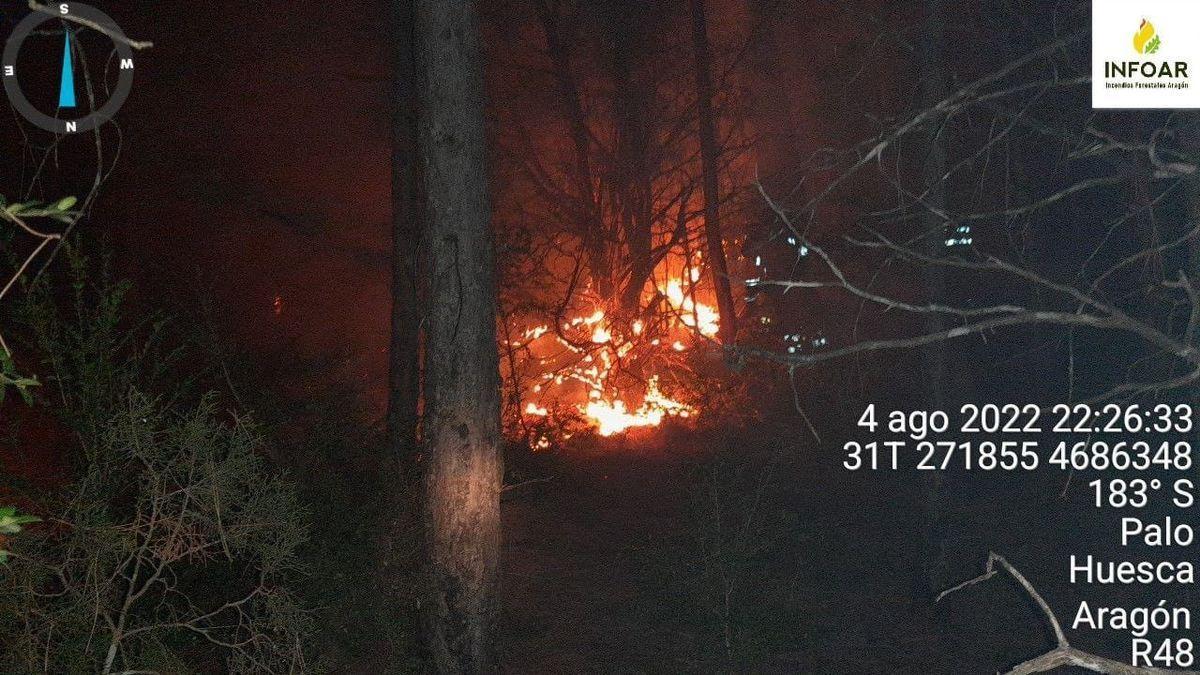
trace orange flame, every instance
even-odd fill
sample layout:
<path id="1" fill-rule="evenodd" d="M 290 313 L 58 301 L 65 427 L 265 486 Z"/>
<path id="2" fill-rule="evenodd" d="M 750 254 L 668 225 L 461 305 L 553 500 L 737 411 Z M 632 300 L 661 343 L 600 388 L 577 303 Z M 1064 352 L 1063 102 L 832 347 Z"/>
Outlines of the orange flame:
<path id="1" fill-rule="evenodd" d="M 696 293 L 701 274 L 698 266 L 678 265 L 657 278 L 644 299 L 644 307 L 660 306 L 661 313 L 655 317 L 644 316 L 623 324 L 609 316 L 596 298 L 590 308 L 560 321 L 559 330 L 552 332 L 549 325 L 537 325 L 515 333 L 521 338 L 508 346 L 523 349 L 541 374 L 527 390 L 530 399 L 524 402 L 520 413 L 528 419 L 552 419 L 552 412 L 542 401 L 553 401 L 562 406 L 555 410 L 574 410 L 599 436 L 613 436 L 633 429 L 658 427 L 668 418 L 693 419 L 700 414 L 695 407 L 666 395 L 660 387 L 660 376 L 674 359 L 698 342 L 710 341 L 719 333 L 720 317 L 716 308 L 699 300 Z M 635 385 L 640 397 L 624 386 L 630 372 L 645 376 L 644 385 Z M 530 442 L 535 449 L 544 449 L 549 442 L 541 433 Z"/>
<path id="2" fill-rule="evenodd" d="M 589 402 L 582 410 L 586 416 L 595 422 L 598 433 L 602 436 L 611 436 L 638 427 L 659 426 L 666 416 L 690 417 L 694 412 L 693 408 L 663 395 L 658 387 L 658 379 L 656 375 L 649 380 L 644 401 L 636 411 L 629 412 L 623 400 L 607 401 L 597 400 Z"/>

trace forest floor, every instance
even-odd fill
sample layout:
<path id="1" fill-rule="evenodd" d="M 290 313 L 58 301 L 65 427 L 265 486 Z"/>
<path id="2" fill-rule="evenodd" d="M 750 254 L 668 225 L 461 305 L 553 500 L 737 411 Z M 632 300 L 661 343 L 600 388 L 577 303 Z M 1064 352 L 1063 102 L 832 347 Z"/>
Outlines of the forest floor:
<path id="1" fill-rule="evenodd" d="M 811 443 L 800 430 L 766 425 L 720 435 L 680 435 L 651 451 L 636 445 L 559 452 L 522 467 L 552 479 L 511 490 L 504 500 L 502 653 L 506 673 L 670 673 L 703 672 L 825 673 L 995 673 L 1050 649 L 1048 627 L 1029 599 L 1003 575 L 934 604 L 919 582 L 923 533 L 917 476 L 911 473 L 850 473 L 840 468 L 839 442 Z M 1031 579 L 1064 618 L 1078 607 L 1078 589 L 1066 585 L 1067 555 L 1087 552 L 1097 530 L 1082 487 L 1074 490 L 1078 498 L 1062 497 L 1061 475 L 1048 481 L 958 478 L 950 483 L 944 545 L 950 576 L 961 581 L 980 574 L 989 548 L 1004 554 Z M 731 621 L 722 621 L 698 561 L 714 553 L 696 542 L 713 536 L 696 523 L 694 504 L 715 494 L 697 479 L 709 468 L 735 474 L 767 457 L 772 447 L 784 455 L 764 501 L 793 517 L 775 521 L 774 543 L 730 573 Z M 1076 644 L 1121 658 L 1120 643 L 1080 635 Z M 754 495 L 753 480 L 724 498 L 732 515 Z M 714 458 L 733 452 L 747 460 L 714 464 Z"/>

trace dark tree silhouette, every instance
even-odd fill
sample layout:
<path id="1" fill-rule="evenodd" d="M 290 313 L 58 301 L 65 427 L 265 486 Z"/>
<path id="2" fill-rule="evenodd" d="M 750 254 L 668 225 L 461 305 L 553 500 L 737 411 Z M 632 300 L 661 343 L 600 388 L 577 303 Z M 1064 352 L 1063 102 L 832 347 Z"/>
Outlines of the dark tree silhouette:
<path id="1" fill-rule="evenodd" d="M 440 673 L 475 673 L 494 670 L 492 643 L 499 565 L 501 480 L 498 355 L 495 322 L 495 275 L 485 157 L 483 73 L 475 2 L 456 0 L 415 0 L 415 18 L 418 94 L 418 145 L 425 204 L 422 241 L 427 272 L 427 305 L 424 387 L 424 518 L 429 592 L 422 605 L 422 634 L 433 668 Z"/>
<path id="2" fill-rule="evenodd" d="M 698 126 L 702 163 L 705 223 L 705 234 L 709 259 L 708 266 L 712 274 L 720 318 L 720 336 L 723 344 L 733 345 L 737 333 L 736 310 L 732 294 L 719 217 L 720 192 L 718 171 L 720 148 L 717 140 L 712 102 L 714 94 L 711 72 L 711 57 L 704 0 L 690 0 L 698 107 Z"/>
<path id="3" fill-rule="evenodd" d="M 920 211 L 921 226 L 925 252 L 933 259 L 945 255 L 945 221 L 942 215 L 948 208 L 946 179 L 947 161 L 942 125 L 933 124 L 927 131 L 923 150 L 921 182 L 926 208 Z M 918 104 L 921 110 L 934 107 L 948 95 L 947 75 L 943 45 L 945 36 L 946 8 L 942 0 L 927 0 L 924 4 L 925 15 L 918 53 L 920 76 Z M 927 592 L 936 592 L 946 587 L 949 580 L 942 530 L 943 492 L 943 472 L 931 471 L 921 475 L 924 504 L 925 530 L 922 577 Z M 945 343 L 936 343 L 926 347 L 923 354 L 926 371 L 926 399 L 934 409 L 943 409 L 947 404 L 947 357 Z M 922 270 L 923 282 L 929 297 L 942 298 L 946 291 L 946 269 L 940 265 L 927 265 Z M 925 316 L 925 330 L 933 335 L 946 329 L 946 317 L 939 313 L 930 313 Z"/>
<path id="4" fill-rule="evenodd" d="M 392 459 L 403 460 L 411 457 L 416 447 L 419 402 L 420 330 L 421 313 L 419 309 L 417 256 L 419 245 L 421 211 L 417 143 L 413 15 L 413 0 L 393 0 L 395 33 L 393 58 L 392 219 L 393 249 L 391 331 L 389 362 L 388 435 Z"/>

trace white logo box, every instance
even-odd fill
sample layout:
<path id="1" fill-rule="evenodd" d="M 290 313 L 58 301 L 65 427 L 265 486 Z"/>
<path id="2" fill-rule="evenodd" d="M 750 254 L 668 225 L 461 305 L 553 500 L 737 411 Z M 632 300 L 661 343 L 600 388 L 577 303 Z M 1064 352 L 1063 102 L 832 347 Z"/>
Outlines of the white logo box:
<path id="1" fill-rule="evenodd" d="M 1093 108 L 1120 109 L 1153 109 L 1200 108 L 1200 0 L 1092 0 L 1091 68 Z M 1161 43 L 1156 54 L 1140 54 L 1135 50 L 1134 39 L 1144 19 L 1152 24 Z M 1106 75 L 1106 64 L 1110 74 L 1123 72 L 1127 74 Z M 1142 73 L 1153 73 L 1149 78 Z"/>

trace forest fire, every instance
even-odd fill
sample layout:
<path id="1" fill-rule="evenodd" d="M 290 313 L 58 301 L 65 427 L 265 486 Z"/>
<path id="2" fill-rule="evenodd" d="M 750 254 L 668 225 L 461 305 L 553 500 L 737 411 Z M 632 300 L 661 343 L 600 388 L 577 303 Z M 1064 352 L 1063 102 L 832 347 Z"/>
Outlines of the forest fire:
<path id="1" fill-rule="evenodd" d="M 634 429 L 660 427 L 667 419 L 694 420 L 701 412 L 681 394 L 664 391 L 664 378 L 675 382 L 680 371 L 685 370 L 687 353 L 700 344 L 712 344 L 721 320 L 717 309 L 696 297 L 701 274 L 699 268 L 689 266 L 649 284 L 642 303 L 643 309 L 637 318 L 623 320 L 617 312 L 609 312 L 598 299 L 588 299 L 589 306 L 554 324 L 538 324 L 520 331 L 521 340 L 506 344 L 511 356 L 508 377 L 520 397 L 517 403 L 522 428 L 553 426 L 562 441 L 571 436 L 554 423 L 573 416 L 601 437 L 615 436 Z M 534 449 L 546 449 L 552 444 L 546 432 L 527 434 Z"/>
<path id="2" fill-rule="evenodd" d="M 647 384 L 647 391 L 640 407 L 632 412 L 627 411 L 624 401 L 618 399 L 612 402 L 597 400 L 589 402 L 583 409 L 584 414 L 597 425 L 597 432 L 602 436 L 611 436 L 636 427 L 648 427 L 659 426 L 668 415 L 687 419 L 695 412 L 693 408 L 664 396 L 658 388 L 658 376 L 653 376 Z"/>

